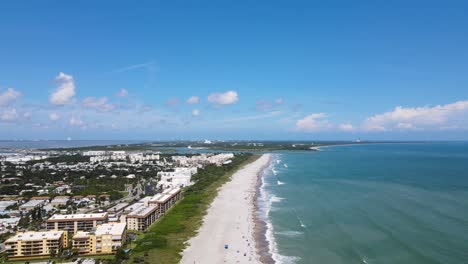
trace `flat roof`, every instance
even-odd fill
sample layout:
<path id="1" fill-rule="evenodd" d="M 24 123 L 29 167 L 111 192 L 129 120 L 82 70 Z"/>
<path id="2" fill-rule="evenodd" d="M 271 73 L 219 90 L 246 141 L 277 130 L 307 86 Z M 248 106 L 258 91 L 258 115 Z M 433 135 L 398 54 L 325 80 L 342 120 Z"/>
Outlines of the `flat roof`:
<path id="1" fill-rule="evenodd" d="M 120 211 L 129 205 L 128 203 L 119 203 L 114 206 L 108 209 L 107 208 L 107 212 L 116 212 Z"/>
<path id="2" fill-rule="evenodd" d="M 162 193 L 160 194 L 158 194 L 154 196 L 153 197 L 150 201 L 150 202 L 163 203 L 167 202 L 172 196 L 173 195 Z"/>
<path id="3" fill-rule="evenodd" d="M 103 224 L 97 227 L 96 231 L 95 232 L 96 236 L 105 235 L 107 234 L 112 235 L 118 236 L 122 235 L 125 231 L 126 227 L 126 223 L 106 223 L 108 224 Z"/>
<path id="4" fill-rule="evenodd" d="M 30 206 L 34 207 L 39 205 L 45 202 L 43 201 L 45 200 L 29 200 L 29 201 L 19 206 L 21 208 L 26 207 L 30 207 Z"/>
<path id="5" fill-rule="evenodd" d="M 182 190 L 178 187 L 173 187 L 175 188 L 168 189 L 163 192 L 165 194 L 175 195 L 176 194 L 180 192 Z"/>
<path id="6" fill-rule="evenodd" d="M 90 234 L 89 232 L 82 231 L 78 231 L 73 237 L 73 239 L 78 239 L 89 238 Z"/>
<path id="7" fill-rule="evenodd" d="M 6 240 L 6 242 L 15 242 L 20 240 L 23 241 L 37 241 L 45 239 L 60 239 L 64 232 L 65 231 L 41 231 L 37 232 L 33 231 L 28 231 L 30 232 L 18 233 L 12 237 Z"/>
<path id="8" fill-rule="evenodd" d="M 128 206 L 128 207 L 125 208 L 125 211 L 130 212 L 137 210 L 137 209 L 145 206 L 145 203 L 141 202 L 141 200 L 138 202 L 133 204 Z"/>
<path id="9" fill-rule="evenodd" d="M 87 220 L 99 220 L 106 219 L 108 215 L 107 213 L 94 213 L 90 214 L 55 214 L 46 221 L 68 221 Z"/>
<path id="10" fill-rule="evenodd" d="M 156 211 L 159 206 L 157 205 L 151 204 L 151 205 L 140 207 L 130 213 L 127 217 L 138 218 L 142 218 L 146 217 L 155 211 Z"/>

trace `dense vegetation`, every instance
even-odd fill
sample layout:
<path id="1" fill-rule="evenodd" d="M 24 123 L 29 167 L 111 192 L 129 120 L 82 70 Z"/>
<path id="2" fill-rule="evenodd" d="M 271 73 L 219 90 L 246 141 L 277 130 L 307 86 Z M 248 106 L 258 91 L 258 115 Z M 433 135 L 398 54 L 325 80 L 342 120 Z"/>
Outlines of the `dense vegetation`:
<path id="1" fill-rule="evenodd" d="M 220 167 L 211 165 L 200 171 L 192 178 L 197 182 L 188 188 L 184 193 L 184 198 L 179 202 L 150 228 L 137 242 L 136 246 L 130 259 L 126 263 L 178 263 L 181 257 L 181 253 L 185 246 L 185 242 L 191 237 L 195 235 L 202 222 L 202 219 L 208 207 L 215 197 L 220 186 L 229 180 L 232 174 L 238 169 L 245 164 L 252 161 L 258 157 L 250 154 L 238 154 L 231 164 Z"/>

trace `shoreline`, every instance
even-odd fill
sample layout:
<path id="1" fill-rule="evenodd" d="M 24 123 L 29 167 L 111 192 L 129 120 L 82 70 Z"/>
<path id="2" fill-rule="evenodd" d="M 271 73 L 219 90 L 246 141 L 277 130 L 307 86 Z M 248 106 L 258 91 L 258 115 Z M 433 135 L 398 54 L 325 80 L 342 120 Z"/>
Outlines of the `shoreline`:
<path id="1" fill-rule="evenodd" d="M 205 263 L 263 263 L 257 251 L 255 232 L 256 223 L 255 221 L 256 209 L 255 205 L 258 179 L 263 170 L 270 164 L 271 154 L 263 154 L 257 159 L 241 168 L 233 174 L 231 180 L 223 185 L 219 190 L 217 195 L 208 209 L 198 233 L 187 241 L 187 246 L 182 253 L 182 258 L 180 263 L 184 264 Z"/>
<path id="2" fill-rule="evenodd" d="M 269 217 L 267 216 L 262 217 L 261 212 L 259 205 L 260 200 L 259 200 L 261 193 L 261 189 L 263 185 L 263 178 L 266 172 L 265 170 L 272 164 L 273 161 L 270 155 L 268 163 L 264 165 L 257 175 L 257 180 L 255 188 L 255 194 L 253 200 L 253 209 L 252 216 L 253 214 L 254 227 L 253 234 L 255 241 L 256 251 L 259 258 L 260 263 L 265 264 L 275 264 L 272 254 L 270 250 L 270 243 L 266 236 L 268 228 L 266 220 L 268 220 L 263 217 Z"/>

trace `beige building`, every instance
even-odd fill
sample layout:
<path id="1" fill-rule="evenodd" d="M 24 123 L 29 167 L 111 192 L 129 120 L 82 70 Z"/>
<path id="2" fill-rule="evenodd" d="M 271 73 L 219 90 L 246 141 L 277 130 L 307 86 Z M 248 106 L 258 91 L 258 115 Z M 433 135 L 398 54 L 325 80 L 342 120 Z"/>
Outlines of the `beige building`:
<path id="1" fill-rule="evenodd" d="M 114 253 L 125 244 L 126 238 L 126 223 L 109 223 L 107 224 L 103 224 L 97 227 L 95 231 L 86 232 L 84 231 L 79 231 L 74 235 L 73 239 L 72 247 L 80 254 L 110 254 Z"/>
<path id="2" fill-rule="evenodd" d="M 58 254 L 66 247 L 68 246 L 68 235 L 66 231 L 46 231 L 38 232 L 30 231 L 25 233 L 20 232 L 5 241 L 5 249 L 6 253 L 9 258 L 22 258 L 26 259 L 28 258 L 43 257 Z"/>
<path id="3" fill-rule="evenodd" d="M 147 206 L 140 207 L 128 214 L 126 219 L 127 221 L 127 226 L 129 230 L 133 230 L 142 231 L 146 230 L 151 224 L 155 222 L 159 215 L 158 209 L 158 205 L 156 204 L 151 204 Z"/>
<path id="4" fill-rule="evenodd" d="M 182 198 L 182 196 L 181 189 L 177 187 L 166 190 L 162 193 L 157 194 L 151 198 L 148 202 L 148 204 L 156 204 L 159 206 L 159 210 L 158 210 L 160 214 L 164 214 L 168 209 L 180 199 Z"/>
<path id="5" fill-rule="evenodd" d="M 47 220 L 47 230 L 65 230 L 69 232 L 74 234 L 80 231 L 89 231 L 97 227 L 97 226 L 108 222 L 108 213 L 96 213 L 92 214 L 70 214 L 66 215 L 56 214 L 51 217 Z"/>

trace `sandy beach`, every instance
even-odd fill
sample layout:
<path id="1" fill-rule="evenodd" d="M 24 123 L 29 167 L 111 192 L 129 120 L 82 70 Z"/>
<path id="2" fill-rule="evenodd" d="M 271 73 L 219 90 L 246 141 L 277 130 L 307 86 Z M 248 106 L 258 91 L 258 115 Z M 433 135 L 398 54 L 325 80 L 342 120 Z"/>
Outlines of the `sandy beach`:
<path id="1" fill-rule="evenodd" d="M 221 187 L 217 196 L 208 210 L 198 234 L 188 241 L 189 245 L 185 250 L 181 262 L 183 264 L 191 264 L 246 263 L 260 263 L 259 258 L 256 252 L 254 233 L 254 219 L 253 215 L 254 205 L 253 201 L 255 194 L 258 174 L 268 163 L 270 158 L 270 154 L 264 154 L 260 158 L 237 171 L 232 177 L 232 180 Z M 225 250 L 225 245 L 229 246 Z"/>

